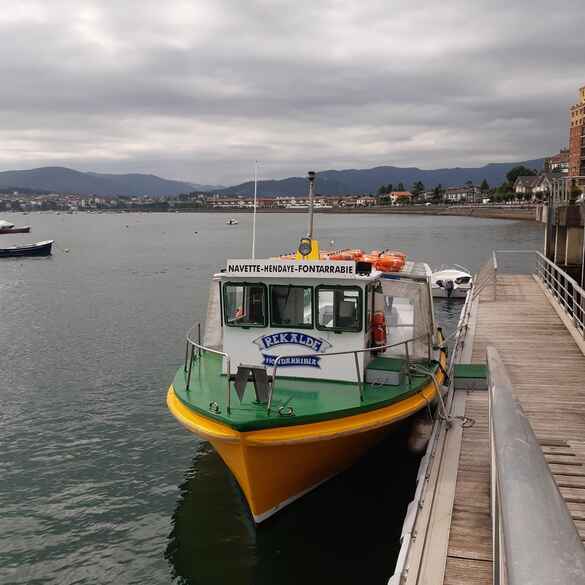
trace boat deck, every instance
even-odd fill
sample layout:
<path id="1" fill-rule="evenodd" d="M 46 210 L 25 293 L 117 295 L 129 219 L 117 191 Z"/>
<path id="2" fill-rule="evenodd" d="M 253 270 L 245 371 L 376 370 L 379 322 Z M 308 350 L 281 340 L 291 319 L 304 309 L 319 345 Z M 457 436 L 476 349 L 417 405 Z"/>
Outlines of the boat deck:
<path id="1" fill-rule="evenodd" d="M 496 287 L 489 286 L 473 301 L 466 359 L 475 363 L 485 363 L 487 345 L 495 346 L 501 355 L 511 379 L 515 396 L 519 400 L 542 447 L 543 453 L 583 541 L 585 541 L 585 356 L 544 289 L 534 276 L 498 274 Z M 436 482 L 438 493 L 429 513 L 426 543 L 409 560 L 408 565 L 419 569 L 409 569 L 405 583 L 416 583 L 458 585 L 487 585 L 492 583 L 492 521 L 490 509 L 490 463 L 488 391 L 456 391 L 454 402 L 460 413 L 475 420 L 474 426 L 447 432 L 447 450 L 457 444 L 454 454 L 445 456 L 458 459 L 449 469 L 448 458 L 440 466 L 442 475 Z M 440 500 L 442 490 L 449 495 Z"/>
<path id="2" fill-rule="evenodd" d="M 410 381 L 403 375 L 397 385 L 363 384 L 363 401 L 361 401 L 359 387 L 357 383 L 302 378 L 278 377 L 273 396 L 271 412 L 267 412 L 266 404 L 256 402 L 253 384 L 249 383 L 241 402 L 238 397 L 233 382 L 231 385 L 231 413 L 227 414 L 227 380 L 221 372 L 222 358 L 215 354 L 205 352 L 193 362 L 189 391 L 186 382 L 188 375 L 182 367 L 177 371 L 173 384 L 174 392 L 184 404 L 195 411 L 225 424 L 239 431 L 246 431 L 277 426 L 287 426 L 314 422 L 358 414 L 393 404 L 424 392 L 427 400 L 432 400 L 436 393 L 434 385 L 428 375 L 412 374 Z M 419 365 L 438 374 L 438 363 L 424 361 Z M 379 357 L 375 361 L 388 360 L 393 370 L 398 359 Z M 292 407 L 295 416 L 279 415 L 279 408 L 284 408 L 287 414 Z M 214 412 L 209 408 L 212 402 L 217 404 L 219 412 Z"/>

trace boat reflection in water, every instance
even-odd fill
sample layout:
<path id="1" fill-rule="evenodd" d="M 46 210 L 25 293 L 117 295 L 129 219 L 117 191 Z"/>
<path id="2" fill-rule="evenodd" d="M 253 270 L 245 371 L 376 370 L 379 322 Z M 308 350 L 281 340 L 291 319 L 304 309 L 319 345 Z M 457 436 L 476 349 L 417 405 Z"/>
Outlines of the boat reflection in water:
<path id="1" fill-rule="evenodd" d="M 419 458 L 408 451 L 406 441 L 408 432 L 394 433 L 349 470 L 327 482 L 258 527 L 254 525 L 244 498 L 235 480 L 208 443 L 201 443 L 187 478 L 180 488 L 181 494 L 172 519 L 173 525 L 165 555 L 171 566 L 172 576 L 180 583 L 209 585 L 231 583 L 242 585 L 274 585 L 323 583 L 354 584 L 366 580 L 373 583 L 386 583 L 393 570 L 399 548 L 400 533 L 407 506 L 414 493 Z"/>

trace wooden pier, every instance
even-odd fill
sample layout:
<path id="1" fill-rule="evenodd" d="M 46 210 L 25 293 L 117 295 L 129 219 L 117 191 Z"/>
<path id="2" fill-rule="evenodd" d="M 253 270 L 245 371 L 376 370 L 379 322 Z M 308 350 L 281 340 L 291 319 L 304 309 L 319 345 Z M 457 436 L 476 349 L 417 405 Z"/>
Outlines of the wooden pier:
<path id="1" fill-rule="evenodd" d="M 468 305 L 468 322 L 464 324 L 462 347 L 458 362 L 486 363 L 486 348 L 491 345 L 498 350 L 510 379 L 513 393 L 526 415 L 582 541 L 585 537 L 585 348 L 583 332 L 575 328 L 555 296 L 556 289 L 545 286 L 545 280 L 534 275 L 498 274 L 494 266 L 489 266 L 477 279 L 481 290 Z M 493 583 L 494 559 L 493 545 L 492 488 L 490 441 L 489 397 L 487 390 L 455 390 L 451 398 L 451 414 L 454 421 L 449 429 L 441 429 L 428 456 L 437 459 L 426 474 L 426 484 L 421 487 L 416 521 L 403 537 L 404 553 L 390 584 L 416 584 L 481 585 Z"/>

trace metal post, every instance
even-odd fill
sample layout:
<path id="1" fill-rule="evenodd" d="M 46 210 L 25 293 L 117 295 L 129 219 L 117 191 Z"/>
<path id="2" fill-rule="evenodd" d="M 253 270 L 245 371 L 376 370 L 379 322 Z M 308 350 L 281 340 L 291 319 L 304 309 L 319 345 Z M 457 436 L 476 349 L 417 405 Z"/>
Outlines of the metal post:
<path id="1" fill-rule="evenodd" d="M 411 389 L 412 383 L 411 375 L 410 370 L 410 361 L 408 345 L 408 341 L 406 341 L 405 344 L 406 361 L 407 371 L 408 385 L 409 383 L 409 389 Z"/>
<path id="2" fill-rule="evenodd" d="M 267 407 L 267 413 L 269 416 L 271 407 L 272 400 L 276 379 L 278 365 L 279 361 L 282 356 L 278 356 L 275 360 L 273 366 L 273 373 L 268 402 Z"/>
<path id="3" fill-rule="evenodd" d="M 231 388 L 230 384 L 231 366 L 229 357 L 226 358 L 227 372 L 227 414 L 229 415 L 231 412 Z"/>
<path id="4" fill-rule="evenodd" d="M 432 335 L 433 334 L 429 333 L 427 339 L 427 357 L 429 366 L 430 366 L 432 354 L 431 350 L 432 340 Z"/>
<path id="5" fill-rule="evenodd" d="M 360 395 L 360 401 L 363 402 L 364 398 L 363 386 L 362 384 L 360 371 L 359 366 L 359 362 L 357 354 L 357 352 L 354 352 L 354 358 L 356 369 L 356 373 L 358 385 L 358 387 Z"/>
<path id="6" fill-rule="evenodd" d="M 256 161 L 254 168 L 254 197 L 253 218 L 252 241 L 252 259 L 255 259 L 255 250 L 256 228 L 257 201 L 258 174 L 258 161 Z"/>
<path id="7" fill-rule="evenodd" d="M 201 355 L 201 325 L 202 324 L 198 323 L 198 356 L 200 359 Z"/>
<path id="8" fill-rule="evenodd" d="M 313 236 L 313 218 L 314 196 L 314 189 L 315 175 L 316 175 L 314 171 L 308 171 L 309 191 L 309 202 L 308 225 L 308 233 L 307 237 L 312 240 Z"/>
<path id="9" fill-rule="evenodd" d="M 190 344 L 191 348 L 189 362 L 187 380 L 186 386 L 186 390 L 189 391 L 190 389 L 190 384 L 192 368 L 193 358 L 193 346 L 194 345 Z"/>
<path id="10" fill-rule="evenodd" d="M 190 344 L 188 340 L 186 342 L 185 358 L 184 363 L 184 371 L 186 374 L 187 370 L 187 365 L 189 349 Z"/>

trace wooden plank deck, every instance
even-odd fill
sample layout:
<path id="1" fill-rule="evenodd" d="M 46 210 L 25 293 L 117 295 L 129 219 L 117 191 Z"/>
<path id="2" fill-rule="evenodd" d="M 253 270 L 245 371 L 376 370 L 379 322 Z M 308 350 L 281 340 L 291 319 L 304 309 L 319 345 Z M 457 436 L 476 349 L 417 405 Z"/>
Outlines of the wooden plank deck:
<path id="1" fill-rule="evenodd" d="M 488 287 L 481 293 L 472 353 L 472 362 L 486 362 L 486 346 L 495 345 L 508 369 L 516 396 L 528 417 L 581 536 L 585 542 L 585 357 L 532 275 L 501 275 L 497 277 L 495 300 L 492 288 Z M 467 393 L 465 413 L 476 421 L 473 427 L 464 429 L 458 471 L 444 583 L 450 585 L 469 583 L 481 585 L 492 583 L 492 568 L 491 521 L 489 507 L 490 478 L 489 473 L 488 393 Z"/>

